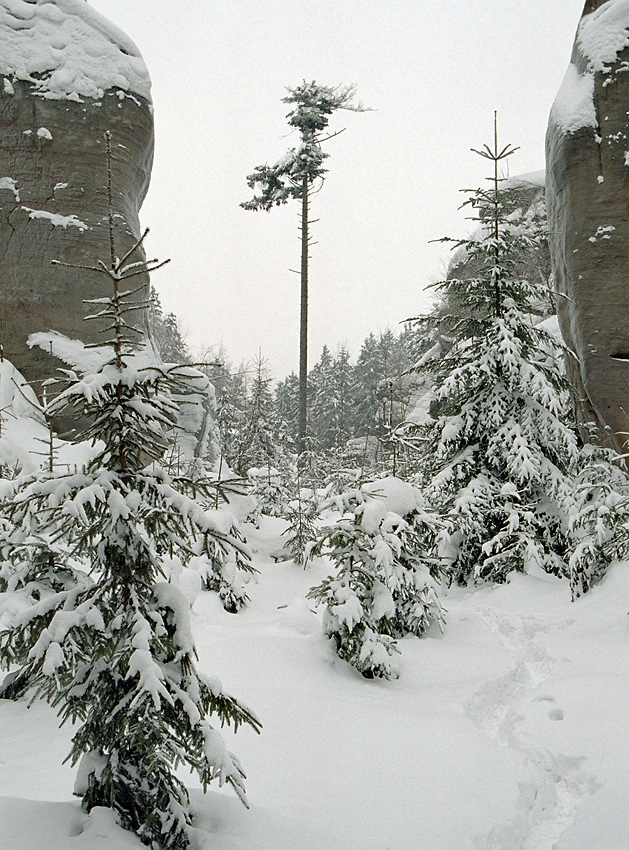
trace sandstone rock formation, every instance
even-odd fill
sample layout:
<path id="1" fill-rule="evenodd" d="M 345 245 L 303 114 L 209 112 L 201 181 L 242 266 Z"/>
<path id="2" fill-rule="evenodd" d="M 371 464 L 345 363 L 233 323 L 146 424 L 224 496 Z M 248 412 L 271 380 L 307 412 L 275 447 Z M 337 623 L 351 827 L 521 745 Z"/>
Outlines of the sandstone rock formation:
<path id="1" fill-rule="evenodd" d="M 544 170 L 517 175 L 500 181 L 500 189 L 504 195 L 504 202 L 510 213 L 518 223 L 525 224 L 530 235 L 534 234 L 539 235 L 539 245 L 519 256 L 512 257 L 517 266 L 517 275 L 523 278 L 549 284 L 551 273 L 548 246 L 545 236 L 547 229 L 545 198 L 545 174 Z M 469 279 L 478 274 L 478 268 L 468 257 L 464 248 L 459 248 L 453 254 L 448 265 L 447 279 Z"/>
<path id="2" fill-rule="evenodd" d="M 26 346 L 29 333 L 52 330 L 89 342 L 98 341 L 97 323 L 85 322 L 83 299 L 102 295 L 103 278 L 93 273 L 51 266 L 51 259 L 93 265 L 97 259 L 109 260 L 105 131 L 112 132 L 112 148 L 115 225 L 118 254 L 124 254 L 139 236 L 138 212 L 148 188 L 153 156 L 153 124 L 149 76 L 139 52 L 131 40 L 82 0 L 0 0 L 0 338 L 5 354 L 30 382 L 50 377 L 50 358 L 43 350 Z"/>
<path id="3" fill-rule="evenodd" d="M 547 225 L 545 201 L 545 175 L 543 170 L 519 175 L 503 180 L 500 185 L 504 193 L 503 199 L 508 208 L 511 220 L 516 227 L 525 226 L 527 232 L 535 241 L 534 247 L 518 255 L 511 255 L 517 277 L 550 286 L 551 272 L 547 238 Z M 429 371 L 421 371 L 408 377 L 415 381 L 407 414 L 408 421 L 420 424 L 439 414 L 440 406 L 434 395 L 433 386 L 434 381 Z M 436 307 L 436 315 L 446 319 L 433 338 L 431 346 L 418 361 L 418 366 L 424 366 L 431 361 L 438 361 L 450 351 L 453 341 L 447 317 L 462 315 L 460 306 L 451 295 Z M 470 257 L 464 247 L 458 247 L 451 256 L 447 269 L 447 280 L 469 280 L 487 271 L 478 260 Z M 550 305 L 539 305 L 540 314 L 536 321 L 549 320 L 545 308 L 550 312 Z M 560 338 L 559 331 L 551 321 L 544 329 Z M 482 235 L 479 228 L 477 235 Z"/>
<path id="4" fill-rule="evenodd" d="M 584 416 L 610 428 L 612 441 L 620 449 L 626 441 L 629 428 L 629 180 L 629 0 L 588 0 L 577 33 L 570 65 L 551 112 L 547 136 L 547 203 L 551 258 L 558 294 L 559 323 L 565 340 L 577 357 L 571 361 L 572 376 L 580 393 Z"/>

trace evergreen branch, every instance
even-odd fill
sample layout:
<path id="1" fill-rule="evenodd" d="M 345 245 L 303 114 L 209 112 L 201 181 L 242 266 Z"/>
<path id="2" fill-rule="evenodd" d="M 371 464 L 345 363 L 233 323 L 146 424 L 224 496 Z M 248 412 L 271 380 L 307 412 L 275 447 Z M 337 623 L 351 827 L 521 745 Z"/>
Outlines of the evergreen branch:
<path id="1" fill-rule="evenodd" d="M 119 271 L 124 264 L 139 247 L 141 247 L 145 239 L 149 232 L 149 228 L 146 228 L 143 233 L 139 239 L 127 252 L 118 263 L 115 270 Z"/>
<path id="2" fill-rule="evenodd" d="M 104 273 L 109 275 L 109 270 L 105 267 L 104 269 L 100 267 L 89 266 L 82 264 L 77 264 L 60 261 L 53 259 L 50 264 L 69 268 L 87 270 L 96 272 L 100 273 Z"/>

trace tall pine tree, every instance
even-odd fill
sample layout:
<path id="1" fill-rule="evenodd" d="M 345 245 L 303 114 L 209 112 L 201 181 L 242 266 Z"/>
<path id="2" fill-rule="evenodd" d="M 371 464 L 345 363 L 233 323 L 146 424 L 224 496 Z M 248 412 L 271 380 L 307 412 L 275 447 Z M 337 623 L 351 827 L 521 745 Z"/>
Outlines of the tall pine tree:
<path id="1" fill-rule="evenodd" d="M 310 201 L 313 193 L 323 181 L 328 170 L 323 165 L 328 155 L 322 148 L 322 143 L 332 137 L 323 135 L 327 129 L 331 115 L 338 110 L 365 111 L 363 105 L 353 103 L 355 86 L 332 87 L 304 81 L 300 86 L 287 89 L 288 95 L 282 100 L 293 107 L 287 115 L 288 123 L 299 132 L 300 146 L 289 150 L 275 165 L 259 165 L 247 178 L 248 186 L 260 193 L 241 205 L 245 210 L 269 210 L 294 198 L 301 202 L 300 329 L 298 445 L 298 455 L 306 450 L 307 426 L 308 324 L 309 250 L 311 244 L 310 229 Z"/>

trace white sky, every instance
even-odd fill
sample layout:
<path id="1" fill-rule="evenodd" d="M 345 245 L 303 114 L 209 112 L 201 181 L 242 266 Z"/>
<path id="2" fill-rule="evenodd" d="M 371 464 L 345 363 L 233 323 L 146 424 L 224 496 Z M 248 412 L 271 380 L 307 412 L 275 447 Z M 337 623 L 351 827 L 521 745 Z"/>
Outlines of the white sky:
<path id="1" fill-rule="evenodd" d="M 299 276 L 288 271 L 299 264 L 298 206 L 295 202 L 268 213 L 243 211 L 238 204 L 251 196 L 244 177 L 258 164 L 275 161 L 297 138 L 287 137 L 285 87 L 314 79 L 325 85 L 356 83 L 358 98 L 376 111 L 362 114 L 336 113 L 329 127 L 346 131 L 327 145 L 329 175 L 313 206 L 312 217 L 321 219 L 313 228 L 310 301 L 310 365 L 318 359 L 323 344 L 346 343 L 355 358 L 365 335 L 391 327 L 426 308 L 425 285 L 440 277 L 448 257 L 447 247 L 428 240 L 467 232 L 459 189 L 478 186 L 488 172 L 486 163 L 469 150 L 492 140 L 494 110 L 498 110 L 501 141 L 521 146 L 510 162 L 511 175 L 544 168 L 544 138 L 549 110 L 567 67 L 584 0 L 318 0 L 317 4 L 293 0 L 89 0 L 93 6 L 128 33 L 141 50 L 152 76 L 156 129 L 156 155 L 151 186 L 141 214 L 142 224 L 150 226 L 148 253 L 173 261 L 153 278 L 165 310 L 178 314 L 193 350 L 221 342 L 234 364 L 263 352 L 277 378 L 298 367 Z"/>

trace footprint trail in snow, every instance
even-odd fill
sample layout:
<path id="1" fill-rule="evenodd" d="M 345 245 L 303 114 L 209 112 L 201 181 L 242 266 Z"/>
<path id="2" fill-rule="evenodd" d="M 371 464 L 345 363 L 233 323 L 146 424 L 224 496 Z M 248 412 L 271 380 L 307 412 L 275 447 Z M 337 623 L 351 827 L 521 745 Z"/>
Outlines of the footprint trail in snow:
<path id="1" fill-rule="evenodd" d="M 595 778 L 582 771 L 584 759 L 566 756 L 548 749 L 519 728 L 527 711 L 544 711 L 547 721 L 559 723 L 564 719 L 564 711 L 550 694 L 534 693 L 545 683 L 557 663 L 534 637 L 547 628 L 541 620 L 504 614 L 488 608 L 478 609 L 479 618 L 497 635 L 507 651 L 514 656 L 514 665 L 508 673 L 485 683 L 465 705 L 466 714 L 475 725 L 502 745 L 520 754 L 524 760 L 523 776 L 519 784 L 520 793 L 515 812 L 508 820 L 494 826 L 488 835 L 476 838 L 475 850 L 556 850 L 561 836 L 574 821 L 580 800 L 585 794 L 594 794 L 598 787 Z"/>

